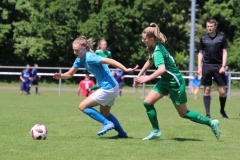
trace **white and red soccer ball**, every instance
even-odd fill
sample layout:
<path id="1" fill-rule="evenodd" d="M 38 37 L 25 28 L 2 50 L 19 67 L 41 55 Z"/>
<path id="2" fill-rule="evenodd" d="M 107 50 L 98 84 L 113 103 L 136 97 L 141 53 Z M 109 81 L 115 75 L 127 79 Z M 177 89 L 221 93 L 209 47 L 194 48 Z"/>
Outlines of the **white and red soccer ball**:
<path id="1" fill-rule="evenodd" d="M 35 125 L 31 128 L 30 133 L 31 137 L 35 140 L 45 140 L 47 137 L 48 131 L 45 125 L 41 124 L 37 124 Z"/>

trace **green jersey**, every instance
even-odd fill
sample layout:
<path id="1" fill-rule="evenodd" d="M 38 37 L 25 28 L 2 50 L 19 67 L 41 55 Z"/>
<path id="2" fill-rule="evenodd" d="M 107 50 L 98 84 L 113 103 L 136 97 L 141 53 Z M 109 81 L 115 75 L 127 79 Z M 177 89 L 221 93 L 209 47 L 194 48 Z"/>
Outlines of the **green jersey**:
<path id="1" fill-rule="evenodd" d="M 107 50 L 104 52 L 101 50 L 96 50 L 95 53 L 100 56 L 106 58 L 111 58 L 112 56 L 111 57 L 111 52 Z"/>
<path id="2" fill-rule="evenodd" d="M 149 55 L 149 59 L 153 59 L 155 67 L 157 68 L 162 65 L 165 65 L 166 69 L 166 71 L 165 73 L 161 75 L 161 78 L 162 84 L 173 86 L 180 86 L 184 80 L 181 74 L 176 66 L 175 62 L 173 58 L 167 50 L 162 44 L 158 43 L 157 43 L 154 52 L 153 50 L 153 55 Z"/>

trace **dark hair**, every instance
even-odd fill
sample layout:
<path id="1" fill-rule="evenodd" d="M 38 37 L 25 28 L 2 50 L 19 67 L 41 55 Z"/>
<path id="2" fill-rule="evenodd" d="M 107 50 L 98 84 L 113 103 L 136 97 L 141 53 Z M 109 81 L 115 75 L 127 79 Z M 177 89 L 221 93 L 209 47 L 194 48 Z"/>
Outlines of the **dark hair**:
<path id="1" fill-rule="evenodd" d="M 207 19 L 206 24 L 207 22 L 210 23 L 214 23 L 216 27 L 218 23 L 215 19 L 211 18 L 209 19 Z"/>

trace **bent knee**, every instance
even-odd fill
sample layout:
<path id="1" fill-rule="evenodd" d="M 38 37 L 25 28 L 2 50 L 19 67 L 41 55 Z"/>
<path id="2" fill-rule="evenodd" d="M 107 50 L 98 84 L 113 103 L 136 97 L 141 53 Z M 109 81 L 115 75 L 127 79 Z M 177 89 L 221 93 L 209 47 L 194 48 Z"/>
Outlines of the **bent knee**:
<path id="1" fill-rule="evenodd" d="M 78 108 L 80 109 L 78 110 L 84 111 L 86 107 L 84 107 L 84 105 L 79 104 Z"/>

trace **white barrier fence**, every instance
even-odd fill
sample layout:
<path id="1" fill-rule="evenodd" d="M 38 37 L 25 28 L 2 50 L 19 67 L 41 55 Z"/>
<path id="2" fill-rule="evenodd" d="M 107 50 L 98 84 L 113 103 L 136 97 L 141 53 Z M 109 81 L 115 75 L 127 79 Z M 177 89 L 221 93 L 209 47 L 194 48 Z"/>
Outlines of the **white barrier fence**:
<path id="1" fill-rule="evenodd" d="M 24 66 L 0 66 L 0 70 L 6 69 L 17 70 L 22 69 L 18 72 L 14 71 L 13 72 L 5 71 L 0 71 L 0 75 L 19 75 L 20 77 L 21 71 L 21 70 L 27 68 Z M 71 68 L 63 67 L 38 67 L 38 71 L 41 70 L 56 70 L 56 72 L 60 73 L 64 73 L 61 71 L 65 70 L 69 70 Z M 240 72 L 229 72 L 230 76 L 229 82 L 228 93 L 228 99 L 232 98 L 231 97 L 231 81 L 234 80 L 240 80 L 240 77 L 233 77 L 230 75 L 236 74 L 240 74 Z M 62 81 L 63 80 L 59 79 L 59 87 L 58 92 L 59 90 L 59 96 L 61 96 L 62 90 Z M 38 75 L 45 76 L 53 76 L 54 73 L 48 73 L 38 72 Z M 146 97 L 145 96 L 145 95 L 146 83 L 142 84 L 142 90 L 143 90 L 142 94 L 142 98 Z M 137 75 L 126 75 L 123 77 L 128 78 L 132 78 L 134 82 L 135 77 L 137 77 Z M 189 80 L 193 79 L 193 76 L 183 76 L 184 79 L 188 79 Z M 74 76 L 81 77 L 85 77 L 85 74 L 74 74 Z M 184 74 L 194 73 L 193 72 L 185 71 L 179 71 Z M 79 68 L 78 70 L 82 70 L 84 71 L 87 69 L 83 68 Z M 189 92 L 192 88 L 192 86 L 188 86 L 189 90 Z M 153 72 L 156 70 L 148 70 L 148 72 Z M 142 69 L 137 69 L 136 72 L 138 72 Z M 143 76 L 148 76 L 145 72 Z M 113 69 L 113 68 L 109 70 L 116 70 L 115 68 Z M 94 76 L 90 74 L 91 78 L 92 77 Z M 29 67 L 32 68 L 34 67 Z M 194 72 L 196 72 L 195 70 Z M 159 76 L 158 78 L 160 78 Z"/>

